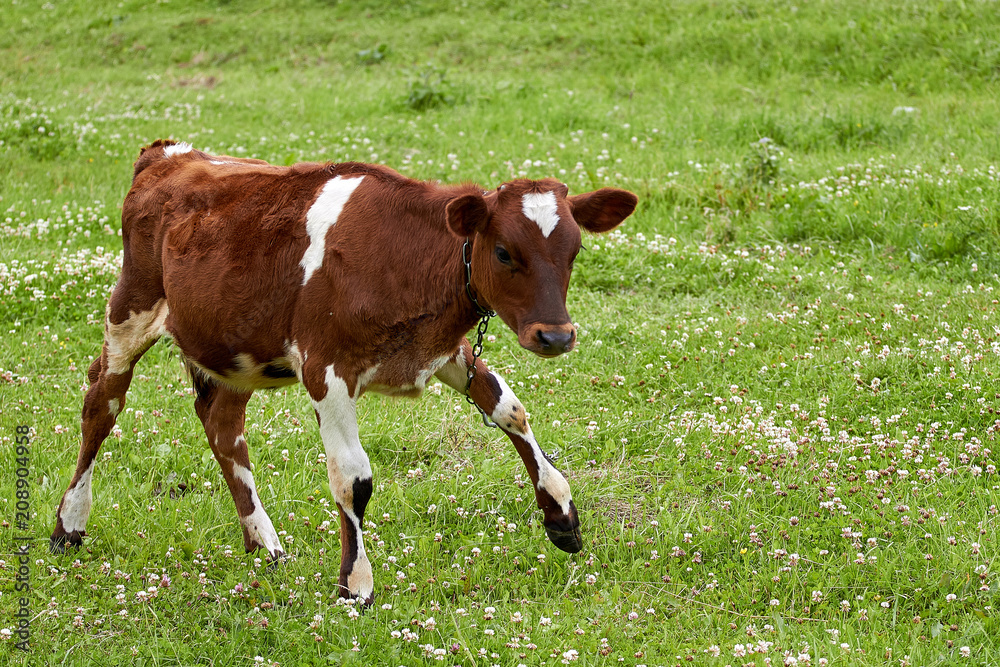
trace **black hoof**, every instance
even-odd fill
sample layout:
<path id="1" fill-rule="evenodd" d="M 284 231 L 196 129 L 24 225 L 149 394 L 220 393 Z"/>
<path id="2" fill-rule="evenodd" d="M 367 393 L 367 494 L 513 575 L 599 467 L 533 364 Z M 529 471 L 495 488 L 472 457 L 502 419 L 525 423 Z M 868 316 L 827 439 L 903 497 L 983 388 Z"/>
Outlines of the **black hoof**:
<path id="1" fill-rule="evenodd" d="M 268 557 L 268 563 L 265 568 L 265 572 L 272 573 L 278 570 L 279 567 L 283 566 L 287 558 L 285 552 L 281 552 L 276 556 Z"/>
<path id="2" fill-rule="evenodd" d="M 546 519 L 543 523 L 546 533 L 553 545 L 562 550 L 569 553 L 576 553 L 582 550 L 583 544 L 579 516 L 575 504 L 570 500 L 567 513 L 547 513 Z"/>
<path id="3" fill-rule="evenodd" d="M 578 553 L 583 547 L 582 535 L 578 526 L 568 530 L 562 530 L 545 527 L 546 533 L 551 542 L 558 548 L 569 553 Z"/>
<path id="4" fill-rule="evenodd" d="M 82 546 L 83 542 L 83 534 L 79 531 L 74 531 L 70 533 L 64 533 L 57 535 L 53 534 L 50 538 L 49 550 L 53 554 L 64 554 L 68 548 L 78 548 Z"/>
<path id="5" fill-rule="evenodd" d="M 360 596 L 347 592 L 343 586 L 341 586 L 340 598 L 347 600 L 354 600 L 357 607 L 362 611 L 373 606 L 375 600 L 374 593 L 373 591 L 367 598 L 361 598 Z"/>

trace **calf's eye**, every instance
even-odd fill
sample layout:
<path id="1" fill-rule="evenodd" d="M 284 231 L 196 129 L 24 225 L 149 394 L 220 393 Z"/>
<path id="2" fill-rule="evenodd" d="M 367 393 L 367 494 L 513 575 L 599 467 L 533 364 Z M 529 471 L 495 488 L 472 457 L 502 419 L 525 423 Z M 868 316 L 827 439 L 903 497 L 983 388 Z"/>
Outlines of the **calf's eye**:
<path id="1" fill-rule="evenodd" d="M 495 250 L 495 254 L 497 258 L 502 264 L 510 266 L 512 264 L 512 260 L 511 256 L 507 250 L 501 246 L 498 245 Z"/>

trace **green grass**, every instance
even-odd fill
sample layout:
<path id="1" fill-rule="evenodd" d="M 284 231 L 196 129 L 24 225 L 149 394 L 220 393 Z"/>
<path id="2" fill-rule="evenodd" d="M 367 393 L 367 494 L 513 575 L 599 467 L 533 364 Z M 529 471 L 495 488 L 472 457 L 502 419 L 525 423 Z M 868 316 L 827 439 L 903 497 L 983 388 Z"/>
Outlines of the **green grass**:
<path id="1" fill-rule="evenodd" d="M 997 575 L 1000 232 L 1000 16 L 992 2 L 399 2 L 28 2 L 7 0 L 0 14 L 0 293 L 4 316 L 0 361 L 0 629 L 15 627 L 16 427 L 31 426 L 32 648 L 26 655 L 0 637 L 0 660 L 20 664 L 255 664 L 440 664 L 765 665 L 995 664 L 1000 654 Z M 43 547 L 75 463 L 86 370 L 101 341 L 105 300 L 120 267 L 119 209 L 139 147 L 161 136 L 190 141 L 200 148 L 288 164 L 300 160 L 377 160 L 416 178 L 494 185 L 515 176 L 563 178 L 575 193 L 608 185 L 633 189 L 641 205 L 619 232 L 585 240 L 568 303 L 580 331 L 579 351 L 552 361 L 532 357 L 498 324 L 484 350 L 531 412 L 534 431 L 570 479 L 583 522 L 586 549 L 570 557 L 549 545 L 517 454 L 454 393 L 434 387 L 418 402 L 368 397 L 358 406 L 362 437 L 377 477 L 366 536 L 376 574 L 376 605 L 357 617 L 334 597 L 340 548 L 315 419 L 302 388 L 257 393 L 248 408 L 247 433 L 261 497 L 295 559 L 273 570 L 243 553 L 235 510 L 192 407 L 191 388 L 170 342 L 160 342 L 143 358 L 116 432 L 101 449 L 86 545 L 78 553 L 52 557 Z"/>

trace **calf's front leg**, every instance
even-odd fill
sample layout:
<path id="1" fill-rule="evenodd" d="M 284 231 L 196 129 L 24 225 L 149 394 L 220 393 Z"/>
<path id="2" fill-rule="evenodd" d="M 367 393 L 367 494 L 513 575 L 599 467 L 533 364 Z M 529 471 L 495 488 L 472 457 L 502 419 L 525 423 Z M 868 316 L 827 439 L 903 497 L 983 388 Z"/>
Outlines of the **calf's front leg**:
<path id="1" fill-rule="evenodd" d="M 323 369 L 315 369 L 314 374 L 307 368 L 303 371 L 304 381 L 312 399 L 325 449 L 330 487 L 339 511 L 342 557 L 338 582 L 341 597 L 359 599 L 363 604 L 370 605 L 373 601 L 374 580 L 371 565 L 366 553 L 363 540 L 363 525 L 365 509 L 372 494 L 372 471 L 369 459 L 359 440 L 356 416 L 356 396 L 352 396 L 345 380 L 338 376 L 332 364 Z"/>
<path id="2" fill-rule="evenodd" d="M 493 372 L 480 360 L 476 360 L 476 372 L 468 392 L 469 397 L 487 413 L 511 441 L 523 461 L 534 487 L 537 504 L 543 512 L 543 522 L 547 535 L 553 544 L 564 551 L 576 554 L 583 546 L 577 509 L 572 500 L 569 484 L 540 447 L 529 426 L 525 408 L 501 376 Z M 462 394 L 466 394 L 467 372 L 473 358 L 471 347 L 467 340 L 463 340 L 462 346 L 454 358 L 435 374 L 440 380 Z"/>

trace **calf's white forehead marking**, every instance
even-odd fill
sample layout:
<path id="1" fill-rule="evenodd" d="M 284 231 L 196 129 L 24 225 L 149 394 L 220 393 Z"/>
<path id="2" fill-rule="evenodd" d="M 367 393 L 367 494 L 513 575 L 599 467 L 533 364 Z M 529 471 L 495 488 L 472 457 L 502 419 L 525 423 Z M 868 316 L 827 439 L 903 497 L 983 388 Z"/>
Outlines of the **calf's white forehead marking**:
<path id="1" fill-rule="evenodd" d="M 524 216 L 536 223 L 546 239 L 560 221 L 557 211 L 556 197 L 553 191 L 542 193 L 526 193 L 522 199 L 522 209 Z"/>
<path id="2" fill-rule="evenodd" d="M 164 147 L 164 155 L 169 158 L 173 156 L 190 152 L 193 148 L 191 144 L 186 142 L 182 142 Z"/>
<path id="3" fill-rule="evenodd" d="M 323 187 L 315 202 L 306 213 L 306 229 L 310 239 L 310 244 L 299 263 L 304 270 L 303 286 L 307 283 L 315 271 L 322 266 L 325 253 L 326 233 L 337 221 L 351 195 L 365 177 L 349 178 L 345 179 L 338 176 L 328 181 Z"/>

